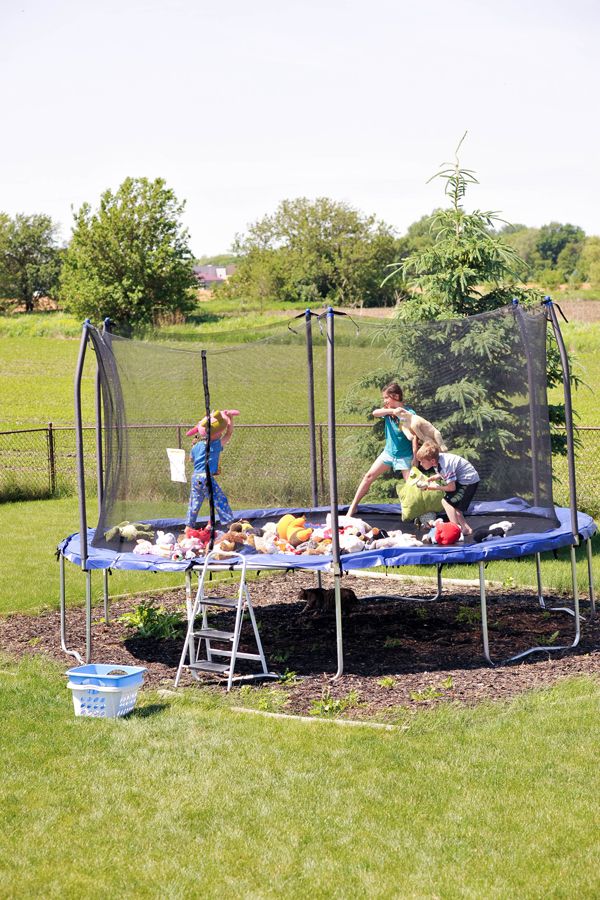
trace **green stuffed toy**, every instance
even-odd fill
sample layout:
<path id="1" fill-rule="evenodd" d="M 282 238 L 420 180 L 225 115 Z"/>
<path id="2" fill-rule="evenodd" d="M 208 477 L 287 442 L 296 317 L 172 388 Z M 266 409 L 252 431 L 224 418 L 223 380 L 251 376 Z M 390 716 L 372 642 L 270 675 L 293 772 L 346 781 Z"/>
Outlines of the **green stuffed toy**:
<path id="1" fill-rule="evenodd" d="M 132 523 L 125 521 L 113 527 L 104 533 L 104 538 L 108 543 L 117 539 L 124 541 L 132 542 L 141 539 L 153 541 L 154 537 L 154 530 L 151 525 L 144 523 Z"/>
<path id="2" fill-rule="evenodd" d="M 417 483 L 425 478 L 423 473 L 413 466 L 410 471 L 408 479 L 397 484 L 397 493 L 400 500 L 402 511 L 402 521 L 411 521 L 429 512 L 441 512 L 443 508 L 442 503 L 443 492 L 435 491 L 427 491 L 420 488 Z"/>

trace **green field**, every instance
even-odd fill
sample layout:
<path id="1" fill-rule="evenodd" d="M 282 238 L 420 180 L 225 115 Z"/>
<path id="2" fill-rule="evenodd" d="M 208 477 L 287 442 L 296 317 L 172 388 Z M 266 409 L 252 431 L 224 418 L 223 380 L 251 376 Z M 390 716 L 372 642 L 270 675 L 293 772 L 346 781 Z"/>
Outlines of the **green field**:
<path id="1" fill-rule="evenodd" d="M 81 327 L 63 313 L 21 321 L 23 317 L 0 317 L 0 431 L 44 426 L 49 422 L 58 425 L 72 425 L 74 419 L 73 380 L 80 342 Z M 263 356 L 242 350 L 237 354 L 224 354 L 222 371 L 218 370 L 218 388 L 229 396 L 237 397 L 246 422 L 307 422 L 305 350 L 300 340 L 296 345 L 268 345 Z M 574 355 L 574 372 L 584 383 L 573 393 L 577 425 L 600 426 L 598 395 L 600 388 L 600 324 L 569 323 L 562 326 L 566 345 Z M 346 346 L 341 338 L 336 345 L 336 388 L 341 396 L 364 372 L 374 368 L 372 348 Z M 240 332 L 230 330 L 243 320 L 228 319 L 199 326 L 174 326 L 166 331 L 172 343 L 177 337 L 188 349 L 192 340 L 204 345 L 203 337 L 216 335 L 240 341 Z M 315 324 L 315 362 L 317 421 L 326 421 L 326 388 L 323 343 Z M 84 422 L 93 424 L 93 354 L 88 351 L 83 383 Z M 251 316 L 247 324 L 250 329 L 273 323 L 273 315 Z M 562 389 L 551 391 L 550 402 L 558 402 L 562 397 Z M 356 420 L 339 408 L 340 420 Z M 301 331 L 303 324 L 291 323 Z"/>

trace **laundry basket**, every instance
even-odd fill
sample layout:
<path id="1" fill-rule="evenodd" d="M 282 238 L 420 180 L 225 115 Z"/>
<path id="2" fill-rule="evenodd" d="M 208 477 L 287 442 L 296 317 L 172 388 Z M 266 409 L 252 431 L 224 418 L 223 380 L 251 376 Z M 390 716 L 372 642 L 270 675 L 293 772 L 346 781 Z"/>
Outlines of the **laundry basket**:
<path id="1" fill-rule="evenodd" d="M 75 715 L 102 718 L 114 718 L 124 716 L 134 708 L 138 691 L 144 680 L 145 667 L 102 664 L 88 664 L 66 670 L 69 678 L 67 685 L 72 693 Z"/>

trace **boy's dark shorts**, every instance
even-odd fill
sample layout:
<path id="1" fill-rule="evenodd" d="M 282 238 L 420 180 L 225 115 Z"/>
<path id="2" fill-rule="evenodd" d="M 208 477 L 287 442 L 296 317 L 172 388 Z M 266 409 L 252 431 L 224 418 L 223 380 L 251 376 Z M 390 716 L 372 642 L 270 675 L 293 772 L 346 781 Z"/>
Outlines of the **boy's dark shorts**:
<path id="1" fill-rule="evenodd" d="M 450 505 L 464 513 L 468 510 L 469 505 L 475 494 L 479 485 L 479 481 L 468 485 L 457 483 L 456 488 L 453 492 L 446 492 L 444 498 Z"/>

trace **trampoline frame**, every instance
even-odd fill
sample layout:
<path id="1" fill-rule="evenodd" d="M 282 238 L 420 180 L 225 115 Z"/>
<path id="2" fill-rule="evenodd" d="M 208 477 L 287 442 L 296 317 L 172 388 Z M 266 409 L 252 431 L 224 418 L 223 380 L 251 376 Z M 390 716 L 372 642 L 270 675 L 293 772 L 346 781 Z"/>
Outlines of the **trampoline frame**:
<path id="1" fill-rule="evenodd" d="M 335 430 L 335 335 L 334 316 L 346 314 L 330 308 L 318 316 L 309 309 L 302 314 L 305 318 L 308 372 L 310 439 L 310 460 L 313 506 L 318 500 L 314 416 L 314 393 L 311 318 L 326 319 L 328 407 L 328 449 L 332 551 L 329 569 L 334 579 L 337 667 L 333 680 L 340 678 L 344 669 L 342 613 L 341 602 L 341 579 L 344 571 L 339 546 L 336 445 Z M 485 579 L 485 559 L 478 560 L 483 654 L 491 666 L 518 660 L 532 653 L 568 650 L 578 646 L 581 634 L 581 624 L 575 548 L 580 544 L 577 517 L 573 419 L 568 358 L 554 304 L 549 296 L 544 301 L 548 319 L 552 325 L 560 354 L 564 395 L 569 483 L 569 504 L 571 531 L 570 551 L 573 598 L 573 610 L 566 607 L 549 607 L 573 615 L 575 632 L 572 643 L 563 645 L 533 646 L 504 660 L 493 660 L 490 652 Z M 86 503 L 81 396 L 81 383 L 91 322 L 86 318 L 83 326 L 74 384 L 77 484 L 78 488 L 81 556 L 80 566 L 86 577 L 85 600 L 86 622 L 86 640 L 85 663 L 92 662 L 92 634 L 91 630 L 92 608 L 91 570 L 88 566 L 87 516 Z M 104 487 L 103 480 L 101 390 L 99 372 L 97 367 L 95 385 L 96 447 L 98 486 L 97 491 L 99 512 L 102 505 Z M 64 552 L 59 548 L 59 565 L 60 641 L 62 651 L 83 663 L 81 655 L 67 646 Z M 433 603 L 441 597 L 443 585 L 442 564 L 437 564 L 437 593 L 428 599 L 378 594 L 372 597 Z M 590 619 L 595 617 L 595 600 L 593 583 L 591 537 L 590 533 L 586 538 L 590 609 Z M 185 570 L 186 606 L 189 618 L 192 605 L 192 574 L 195 570 L 200 578 L 202 564 L 200 559 L 198 565 Z M 541 555 L 535 552 L 538 601 L 541 608 L 546 609 L 541 580 Z M 103 596 L 105 621 L 109 624 L 108 568 L 103 568 Z M 279 566 L 271 565 L 267 568 L 288 570 L 295 567 L 286 562 Z M 110 330 L 107 318 L 103 325 L 103 331 Z"/>

